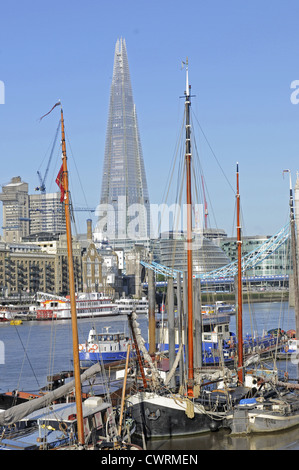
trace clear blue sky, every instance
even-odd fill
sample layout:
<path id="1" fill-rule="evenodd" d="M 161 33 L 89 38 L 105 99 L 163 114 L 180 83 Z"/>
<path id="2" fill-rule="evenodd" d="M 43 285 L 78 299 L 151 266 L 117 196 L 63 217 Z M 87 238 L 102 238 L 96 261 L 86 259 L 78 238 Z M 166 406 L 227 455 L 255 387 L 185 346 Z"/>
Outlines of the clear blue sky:
<path id="1" fill-rule="evenodd" d="M 50 1 L 12 0 L 1 4 L 0 53 L 0 79 L 5 85 L 5 104 L 0 105 L 0 126 L 1 184 L 9 182 L 12 176 L 20 176 L 28 183 L 31 194 L 38 183 L 37 170 L 45 171 L 45 157 L 53 141 L 59 117 L 57 110 L 40 123 L 37 119 L 49 110 L 58 99 L 62 99 L 67 135 L 71 148 L 67 148 L 72 176 L 72 192 L 75 205 L 95 207 L 99 201 L 115 43 L 118 37 L 125 37 L 151 203 L 161 203 L 182 118 L 182 96 L 185 84 L 185 74 L 180 70 L 181 61 L 189 56 L 189 75 L 194 95 L 192 107 L 222 168 L 203 141 L 200 156 L 210 198 L 210 210 L 216 217 L 210 223 L 224 229 L 233 236 L 235 195 L 227 181 L 234 187 L 236 161 L 240 166 L 240 185 L 245 235 L 276 233 L 285 223 L 288 216 L 288 180 L 282 177 L 283 169 L 290 168 L 294 182 L 299 165 L 299 106 L 291 103 L 291 82 L 299 79 L 299 0 L 209 0 L 190 0 L 186 2 L 174 0 L 116 0 L 109 2 L 102 0 L 54 0 Z M 55 178 L 61 163 L 56 154 L 46 183 L 48 191 L 56 191 Z M 86 230 L 83 224 L 78 231 Z"/>

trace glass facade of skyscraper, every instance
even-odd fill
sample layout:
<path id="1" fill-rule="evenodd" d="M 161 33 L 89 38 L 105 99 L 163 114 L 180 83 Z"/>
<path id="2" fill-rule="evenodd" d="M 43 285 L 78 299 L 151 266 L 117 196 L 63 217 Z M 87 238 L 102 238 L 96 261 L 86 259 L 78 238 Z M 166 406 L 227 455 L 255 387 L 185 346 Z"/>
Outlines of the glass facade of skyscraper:
<path id="1" fill-rule="evenodd" d="M 100 204 L 98 208 L 98 222 L 96 231 L 110 240 L 119 239 L 145 239 L 150 237 L 150 204 L 137 120 L 136 109 L 133 98 L 126 47 L 124 39 L 120 39 L 116 42 L 114 61 L 113 75 L 111 87 L 108 123 L 106 138 L 104 163 L 102 179 L 102 186 Z"/>

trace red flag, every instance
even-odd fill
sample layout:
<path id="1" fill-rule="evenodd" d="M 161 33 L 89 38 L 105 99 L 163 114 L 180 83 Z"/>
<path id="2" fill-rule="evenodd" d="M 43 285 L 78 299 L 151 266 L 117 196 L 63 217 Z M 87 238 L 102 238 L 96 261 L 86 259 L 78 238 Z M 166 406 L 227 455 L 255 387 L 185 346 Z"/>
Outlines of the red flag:
<path id="1" fill-rule="evenodd" d="M 63 202 L 64 198 L 65 190 L 63 184 L 63 165 L 62 165 L 56 178 L 56 183 L 59 187 L 61 191 L 61 195 L 60 202 Z"/>

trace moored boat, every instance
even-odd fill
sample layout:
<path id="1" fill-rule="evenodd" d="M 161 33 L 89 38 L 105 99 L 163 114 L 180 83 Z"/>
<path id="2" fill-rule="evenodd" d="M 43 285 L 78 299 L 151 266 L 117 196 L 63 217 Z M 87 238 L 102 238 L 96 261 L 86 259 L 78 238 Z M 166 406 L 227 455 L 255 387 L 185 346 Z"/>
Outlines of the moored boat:
<path id="1" fill-rule="evenodd" d="M 230 314 L 232 315 L 236 313 L 235 305 L 222 301 L 217 301 L 213 304 L 202 305 L 201 310 L 203 315 L 206 314 Z"/>
<path id="2" fill-rule="evenodd" d="M 9 322 L 21 316 L 26 314 L 23 309 L 19 306 L 10 305 L 6 305 L 0 308 L 0 322 Z"/>
<path id="3" fill-rule="evenodd" d="M 77 431 L 77 420 L 76 407 L 75 403 L 59 403 L 36 410 L 14 423 L 14 426 L 3 429 L 2 438 L 0 442 L 0 450 L 45 450 L 56 449 L 56 450 L 75 447 Z M 86 441 L 86 448 L 95 449 L 106 445 L 107 441 L 111 441 L 115 433 L 115 424 L 112 419 L 113 415 L 112 405 L 98 397 L 90 397 L 83 402 L 84 433 Z"/>
<path id="4" fill-rule="evenodd" d="M 109 332 L 109 327 L 105 327 L 105 331 L 101 333 L 96 332 L 95 328 L 92 328 L 89 332 L 87 342 L 79 344 L 79 353 L 80 365 L 83 367 L 88 366 L 94 363 L 99 362 L 107 363 L 111 362 L 120 361 L 126 359 L 128 343 L 130 345 L 130 339 L 126 336 L 124 332 Z"/>
<path id="5" fill-rule="evenodd" d="M 235 359 L 237 355 L 237 344 L 236 335 L 230 331 L 230 315 L 217 313 L 219 314 L 206 314 L 202 315 L 202 366 L 211 366 L 223 363 L 227 366 L 231 366 L 235 365 Z M 286 336 L 273 334 L 272 329 L 260 335 L 246 335 L 243 340 L 243 353 L 245 360 L 255 354 L 259 354 L 262 358 L 269 357 L 280 352 L 286 346 Z M 169 337 L 168 320 L 164 318 L 156 321 L 156 350 L 165 353 L 169 352 Z M 179 347 L 179 329 L 176 320 L 174 329 L 175 337 L 175 350 L 178 351 Z M 187 337 L 183 333 L 182 338 Z"/>
<path id="6" fill-rule="evenodd" d="M 122 298 L 124 297 L 121 298 L 114 301 L 119 310 L 119 314 L 126 314 L 130 313 L 134 311 L 138 314 L 147 314 L 148 312 L 148 301 L 145 296 L 141 299 Z"/>
<path id="7" fill-rule="evenodd" d="M 288 338 L 286 342 L 280 350 L 277 356 L 279 360 L 280 359 L 289 359 L 293 357 L 296 361 L 297 360 L 296 355 L 298 352 L 298 343 L 296 337 L 296 331 L 294 330 L 289 330 L 286 332 L 287 338 Z"/>
<path id="8" fill-rule="evenodd" d="M 119 308 L 113 303 L 112 299 L 105 296 L 101 293 L 93 292 L 95 293 L 84 293 L 76 296 L 76 304 L 77 318 L 88 318 L 104 316 L 113 316 L 119 314 Z M 39 308 L 36 309 L 36 320 L 68 319 L 71 319 L 71 306 L 70 299 L 67 298 L 63 299 L 60 298 L 56 299 L 51 299 L 42 301 Z"/>
<path id="9" fill-rule="evenodd" d="M 227 422 L 233 434 L 267 433 L 285 430 L 299 425 L 299 387 L 298 383 L 289 383 L 284 381 L 272 380 L 273 388 L 275 387 L 275 395 L 266 399 L 263 397 L 253 396 L 251 401 L 242 401 L 228 413 Z M 298 274 L 297 248 L 295 226 L 295 220 L 292 185 L 290 175 L 290 218 L 291 246 L 293 266 L 295 304 L 295 310 L 296 330 L 289 335 L 298 337 L 299 331 L 299 297 Z M 296 350 L 294 352 L 297 365 L 297 375 L 299 371 L 297 355 L 297 340 L 295 344 Z M 281 336 L 281 329 L 273 332 Z M 286 355 L 288 352 L 285 347 Z M 258 385 L 262 386 L 263 382 Z"/>
<path id="10" fill-rule="evenodd" d="M 267 397 L 259 395 L 254 395 L 250 398 L 243 398 L 237 403 L 227 415 L 226 424 L 230 430 L 232 435 L 237 434 L 269 433 L 272 432 L 283 431 L 299 425 L 299 405 L 298 384 L 292 384 L 284 382 L 280 382 L 276 380 L 272 384 L 273 394 Z M 263 381 L 259 381 L 259 386 L 263 386 Z"/>
<path id="11" fill-rule="evenodd" d="M 142 378 L 142 384 L 137 392 L 128 399 L 128 411 L 136 422 L 137 432 L 146 438 L 159 437 L 169 437 L 183 435 L 194 435 L 221 427 L 223 419 L 223 402 L 220 406 L 218 401 L 204 404 L 196 401 L 203 392 L 194 374 L 196 368 L 195 363 L 195 350 L 198 345 L 194 343 L 195 332 L 194 328 L 201 311 L 196 312 L 196 317 L 193 312 L 193 295 L 192 228 L 191 153 L 191 140 L 190 109 L 191 97 L 188 76 L 188 60 L 186 66 L 185 115 L 186 121 L 185 128 L 186 132 L 185 147 L 185 165 L 187 201 L 187 228 L 186 247 L 187 257 L 186 296 L 184 304 L 184 312 L 186 316 L 184 320 L 185 330 L 186 359 L 178 388 L 175 378 L 175 371 L 182 357 L 184 344 L 181 339 L 177 342 L 179 349 L 175 359 L 174 319 L 174 296 L 170 289 L 172 282 L 168 282 L 168 310 L 167 314 L 169 323 L 169 364 L 170 370 L 165 381 L 161 383 L 161 378 L 151 358 L 146 349 L 137 324 L 135 311 L 129 319 L 137 357 L 137 361 Z M 149 383 L 144 371 L 142 361 L 146 361 L 151 371 L 151 383 Z M 153 339 L 152 330 L 156 330 L 153 324 L 153 328 L 149 328 L 149 350 L 152 349 Z M 169 281 L 173 281 L 170 276 Z"/>
<path id="12" fill-rule="evenodd" d="M 9 322 L 10 320 L 11 319 L 7 316 L 7 312 L 5 310 L 1 310 L 0 313 L 0 322 Z"/>

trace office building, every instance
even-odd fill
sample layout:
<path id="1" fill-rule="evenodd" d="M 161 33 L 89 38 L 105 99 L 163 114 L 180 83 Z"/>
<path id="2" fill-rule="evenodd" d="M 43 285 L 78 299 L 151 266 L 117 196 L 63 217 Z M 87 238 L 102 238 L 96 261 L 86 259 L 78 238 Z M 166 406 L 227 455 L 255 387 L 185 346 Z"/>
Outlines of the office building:
<path id="1" fill-rule="evenodd" d="M 10 183 L 2 186 L 2 192 L 0 195 L 0 199 L 3 203 L 3 240 L 10 243 L 16 243 L 20 241 L 23 236 L 29 235 L 29 220 L 29 207 L 28 184 L 22 181 L 20 176 L 18 176 L 11 179 Z"/>
<path id="2" fill-rule="evenodd" d="M 65 214 L 63 205 L 60 201 L 60 192 L 28 195 L 28 183 L 22 181 L 20 176 L 12 177 L 11 182 L 2 187 L 2 192 L 0 195 L 0 199 L 3 203 L 3 240 L 8 243 L 18 243 L 22 240 L 31 235 L 43 233 L 65 233 Z"/>
<path id="3" fill-rule="evenodd" d="M 65 213 L 63 204 L 60 201 L 60 192 L 55 193 L 35 194 L 29 196 L 29 205 L 30 227 L 30 234 L 34 234 L 43 232 L 58 233 L 65 233 L 66 229 L 65 220 Z"/>

